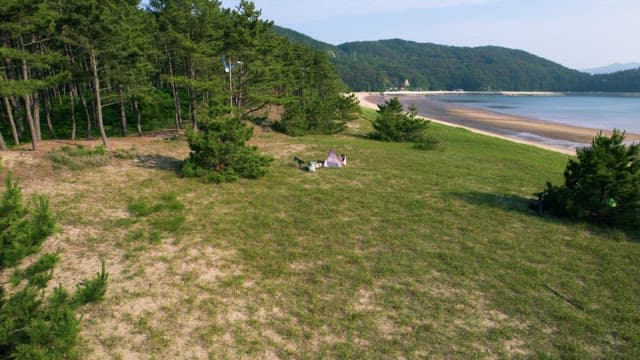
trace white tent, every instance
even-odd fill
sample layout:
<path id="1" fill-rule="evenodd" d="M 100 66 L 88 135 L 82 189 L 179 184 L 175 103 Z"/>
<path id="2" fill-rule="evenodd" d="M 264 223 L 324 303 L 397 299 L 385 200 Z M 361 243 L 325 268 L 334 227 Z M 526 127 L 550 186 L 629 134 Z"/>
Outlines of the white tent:
<path id="1" fill-rule="evenodd" d="M 324 167 L 333 168 L 341 168 L 343 165 L 335 151 L 332 148 L 328 153 L 324 162 Z"/>

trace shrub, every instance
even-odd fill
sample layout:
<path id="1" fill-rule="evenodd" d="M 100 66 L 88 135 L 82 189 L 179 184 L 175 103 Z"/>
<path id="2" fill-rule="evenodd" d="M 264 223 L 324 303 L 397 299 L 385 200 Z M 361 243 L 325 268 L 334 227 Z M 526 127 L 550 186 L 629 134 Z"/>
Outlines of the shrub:
<path id="1" fill-rule="evenodd" d="M 83 279 L 76 287 L 76 291 L 74 295 L 71 299 L 72 306 L 77 307 L 87 304 L 100 302 L 105 297 L 107 286 L 108 276 L 104 260 L 101 263 L 101 271 L 95 275 L 95 277 L 91 279 Z"/>
<path id="2" fill-rule="evenodd" d="M 433 144 L 435 139 L 426 135 L 429 122 L 417 116 L 416 108 L 412 107 L 409 113 L 404 113 L 403 107 L 398 98 L 395 97 L 378 106 L 377 117 L 372 122 L 374 130 L 368 137 L 383 141 L 406 142 L 411 142 L 418 143 L 417 147 L 428 147 Z"/>
<path id="3" fill-rule="evenodd" d="M 21 191 L 18 185 L 18 181 L 14 181 L 10 175 L 6 181 L 6 189 L 0 204 L 0 270 L 8 266 L 13 266 L 25 257 L 38 251 L 39 247 L 46 238 L 54 232 L 55 226 L 52 214 L 50 212 L 47 198 L 42 196 L 36 196 L 33 201 L 35 208 L 31 210 L 23 205 Z"/>
<path id="4" fill-rule="evenodd" d="M 33 359 L 73 359 L 81 357 L 77 351 L 80 325 L 75 313 L 74 309 L 87 303 L 100 301 L 105 295 L 108 276 L 103 262 L 101 272 L 93 279 L 82 281 L 73 297 L 61 286 L 56 287 L 49 297 L 45 298 L 46 290 L 54 269 L 60 258 L 59 254 L 45 254 L 23 270 L 15 269 L 9 279 L 10 284 L 19 289 L 9 296 L 5 293 L 4 288 L 0 286 L 0 358 Z M 23 206 L 20 188 L 9 176 L 0 207 L 0 270 L 4 270 L 7 266 L 17 266 L 24 257 L 39 250 L 44 239 L 53 232 L 55 224 L 49 210 L 48 201 L 45 197 L 37 198 L 35 210 Z M 26 279 L 26 285 L 20 286 Z"/>
<path id="5" fill-rule="evenodd" d="M 544 208 L 557 215 L 566 216 L 609 225 L 629 225 L 640 224 L 640 144 L 624 145 L 624 139 L 625 133 L 615 129 L 610 137 L 600 133 L 592 141 L 592 146 L 577 150 L 577 158 L 569 161 L 564 173 L 565 183 L 559 187 L 548 183 L 543 204 Z"/>
<path id="6" fill-rule="evenodd" d="M 247 141 L 252 137 L 253 129 L 234 118 L 223 118 L 202 122 L 199 131 L 192 131 L 187 134 L 187 138 L 191 151 L 189 157 L 183 164 L 182 170 L 183 176 L 200 178 L 205 181 L 218 183 L 222 182 L 233 181 L 241 177 L 253 179 L 261 177 L 266 174 L 268 166 L 273 159 L 271 157 L 259 154 L 256 147 L 246 145 Z"/>

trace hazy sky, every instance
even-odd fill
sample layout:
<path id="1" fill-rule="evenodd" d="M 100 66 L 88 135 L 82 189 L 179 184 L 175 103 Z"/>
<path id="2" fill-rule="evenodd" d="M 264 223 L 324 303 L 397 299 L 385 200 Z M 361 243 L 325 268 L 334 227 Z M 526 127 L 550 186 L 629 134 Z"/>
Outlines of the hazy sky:
<path id="1" fill-rule="evenodd" d="M 640 62 L 640 0 L 254 0 L 255 5 L 262 10 L 263 17 L 274 21 L 278 25 L 290 28 L 334 45 L 352 41 L 398 38 L 422 42 L 461 46 L 497 45 L 524 50 L 572 68 L 580 69 L 607 65 L 618 62 Z M 222 0 L 223 7 L 236 7 L 239 0 Z"/>

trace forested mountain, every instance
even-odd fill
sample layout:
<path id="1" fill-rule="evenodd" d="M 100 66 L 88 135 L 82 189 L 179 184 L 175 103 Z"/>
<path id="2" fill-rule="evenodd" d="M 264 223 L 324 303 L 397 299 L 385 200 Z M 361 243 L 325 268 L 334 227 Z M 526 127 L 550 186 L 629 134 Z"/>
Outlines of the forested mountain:
<path id="1" fill-rule="evenodd" d="M 429 90 L 452 89 L 461 88 L 467 90 L 502 90 L 525 91 L 544 90 L 563 91 L 576 89 L 585 75 L 577 71 L 568 69 L 549 61 L 522 51 L 492 46 L 468 48 L 419 43 L 395 39 L 372 42 L 362 42 L 348 43 L 338 46 L 347 55 L 336 59 L 340 73 L 349 85 L 358 89 L 379 89 L 402 86 L 407 79 L 411 88 Z"/>
<path id="2" fill-rule="evenodd" d="M 311 105 L 325 117 L 317 120 L 318 129 L 340 129 L 338 115 L 343 113 L 345 105 L 340 94 L 346 88 L 326 54 L 292 42 L 273 33 L 273 23 L 260 19 L 260 13 L 250 1 L 242 0 L 235 9 L 222 8 L 220 1 L 202 0 L 148 0 L 142 6 L 140 1 L 90 0 L 0 1 L 0 149 L 6 148 L 4 138 L 10 145 L 30 141 L 34 149 L 42 138 L 68 138 L 100 136 L 106 148 L 109 134 L 127 135 L 129 131 L 141 132 L 144 128 L 172 125 L 178 130 L 189 128 L 197 130 L 199 121 L 231 114 L 240 118 L 253 115 L 273 103 L 302 112 L 309 111 Z"/>
<path id="3" fill-rule="evenodd" d="M 339 48 L 333 45 L 314 39 L 311 37 L 291 29 L 286 28 L 275 25 L 273 27 L 274 32 L 278 35 L 285 37 L 296 43 L 321 51 L 325 51 L 335 56 L 342 51 Z"/>
<path id="4" fill-rule="evenodd" d="M 585 91 L 636 92 L 640 91 L 640 81 L 633 70 L 603 75 L 592 75 L 568 68 L 524 51 L 493 46 L 473 47 L 458 47 L 408 41 L 398 39 L 347 43 L 336 46 L 317 41 L 297 32 L 281 28 L 275 28 L 278 33 L 288 37 L 294 41 L 329 53 L 343 80 L 355 91 L 380 90 L 405 87 L 408 79 L 409 89 L 436 90 L 448 90 L 459 89 L 480 91 L 484 90 L 525 91 Z"/>
<path id="5" fill-rule="evenodd" d="M 640 68 L 636 68 L 636 69 L 621 71 L 610 74 L 606 74 L 594 75 L 590 77 L 590 81 L 586 88 L 595 89 L 598 91 L 611 92 L 640 92 Z"/>

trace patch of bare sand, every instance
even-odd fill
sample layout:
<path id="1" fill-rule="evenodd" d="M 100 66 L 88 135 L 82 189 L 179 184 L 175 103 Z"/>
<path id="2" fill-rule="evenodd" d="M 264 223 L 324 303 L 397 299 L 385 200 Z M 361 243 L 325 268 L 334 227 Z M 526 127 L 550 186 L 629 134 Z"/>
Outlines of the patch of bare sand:
<path id="1" fill-rule="evenodd" d="M 201 343 L 200 331 L 212 322 L 228 322 L 245 320 L 241 304 L 234 302 L 220 319 L 212 319 L 206 311 L 197 306 L 198 302 L 197 298 L 203 296 L 202 287 L 215 288 L 218 282 L 229 276 L 235 276 L 240 272 L 236 266 L 230 266 L 235 255 L 231 252 L 215 249 L 199 242 L 175 244 L 170 241 L 165 241 L 161 244 L 150 248 L 142 256 L 135 258 L 135 263 L 129 272 L 110 274 L 110 285 L 107 300 L 101 306 L 100 312 L 93 315 L 101 320 L 84 323 L 85 328 L 83 332 L 89 340 L 89 347 L 96 350 L 96 354 L 114 352 L 121 354 L 129 354 L 136 358 L 147 355 L 151 347 L 156 356 L 176 358 L 186 356 L 200 358 L 209 352 L 209 344 Z M 94 334 L 97 339 L 127 337 L 128 333 L 135 330 L 141 322 L 145 324 L 145 328 L 136 330 L 144 336 L 134 341 L 115 345 L 113 349 L 105 349 L 102 342 L 94 340 Z M 111 321 L 102 321 L 107 313 Z M 124 325 L 113 328 L 113 322 Z"/>
<path id="2" fill-rule="evenodd" d="M 600 130 L 574 126 L 531 119 L 522 120 L 525 118 L 515 116 L 463 108 L 456 108 L 450 107 L 449 112 L 454 116 L 468 118 L 480 123 L 518 132 L 528 132 L 551 138 L 583 143 L 590 143 L 593 137 L 597 135 Z M 627 140 L 640 140 L 640 135 L 628 133 Z"/>

